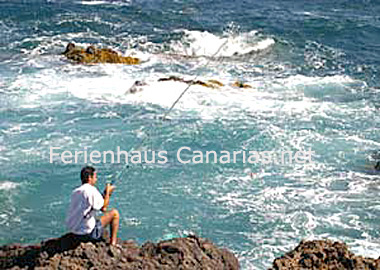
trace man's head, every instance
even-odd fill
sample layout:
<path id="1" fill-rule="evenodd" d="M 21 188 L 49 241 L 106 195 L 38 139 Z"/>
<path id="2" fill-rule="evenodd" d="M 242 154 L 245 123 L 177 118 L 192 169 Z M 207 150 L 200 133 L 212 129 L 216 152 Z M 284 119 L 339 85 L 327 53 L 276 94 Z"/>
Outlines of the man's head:
<path id="1" fill-rule="evenodd" d="M 97 180 L 97 176 L 96 173 L 95 168 L 94 168 L 90 166 L 85 166 L 81 171 L 81 178 L 82 184 L 88 183 L 92 185 L 96 185 L 95 184 Z"/>

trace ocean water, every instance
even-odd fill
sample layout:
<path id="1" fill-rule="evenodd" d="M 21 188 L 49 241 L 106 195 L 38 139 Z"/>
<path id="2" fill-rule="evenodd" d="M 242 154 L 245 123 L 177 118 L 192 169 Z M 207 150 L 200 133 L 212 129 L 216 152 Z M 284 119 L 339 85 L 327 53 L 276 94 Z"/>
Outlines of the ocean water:
<path id="1" fill-rule="evenodd" d="M 379 175 L 370 168 L 374 165 L 373 152 L 380 149 L 380 72 L 380 5 L 378 1 L 249 1 L 130 1 L 115 0 L 93 1 L 0 1 L 0 203 L 0 244 L 36 242 L 65 233 L 64 219 L 72 189 L 80 184 L 79 173 L 84 163 L 65 164 L 56 160 L 50 164 L 49 147 L 59 147 L 63 150 L 116 151 L 118 146 L 127 151 L 167 151 L 168 163 L 113 164 L 109 161 L 95 165 L 98 171 L 98 186 L 101 191 L 108 180 L 117 179 L 117 188 L 111 200 L 111 206 L 121 211 L 120 237 L 142 243 L 195 233 L 231 250 L 237 255 L 243 269 L 267 269 L 275 257 L 293 248 L 300 240 L 328 238 L 347 242 L 355 253 L 378 258 L 380 251 L 380 222 Z M 200 151 L 245 150 L 270 151 L 300 151 L 312 149 L 315 153 L 310 164 L 251 164 L 240 162 L 225 164 L 218 163 L 182 164 L 176 160 L 176 150 L 184 145 Z M 68 42 L 112 48 L 125 55 L 140 57 L 143 63 L 135 66 L 105 64 L 97 65 L 83 65 L 70 63 L 61 54 Z M 158 82 L 159 78 L 170 76 L 201 80 L 217 79 L 226 84 L 218 90 L 192 85 L 171 112 L 168 110 L 188 85 L 180 82 Z M 144 81 L 141 91 L 133 94 L 127 92 L 136 80 Z M 230 85 L 236 81 L 243 81 L 253 87 L 241 90 Z"/>

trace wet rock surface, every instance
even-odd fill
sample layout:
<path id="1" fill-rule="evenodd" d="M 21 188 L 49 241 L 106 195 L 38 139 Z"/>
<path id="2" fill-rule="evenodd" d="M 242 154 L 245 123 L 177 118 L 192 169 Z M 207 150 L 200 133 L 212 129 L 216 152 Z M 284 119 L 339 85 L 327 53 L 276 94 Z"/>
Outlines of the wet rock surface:
<path id="1" fill-rule="evenodd" d="M 17 245 L 11 245 L 0 247 L 0 269 L 71 269 L 75 270 L 88 269 L 142 269 L 146 270 L 155 269 L 167 270 L 172 269 L 180 270 L 179 269 L 232 270 L 239 269 L 239 264 L 237 259 L 232 253 L 225 249 L 217 247 L 206 239 L 191 236 L 183 238 L 177 238 L 157 243 L 146 243 L 140 247 L 133 241 L 119 241 L 118 246 L 110 246 L 103 241 L 97 242 L 88 241 L 88 239 L 80 238 L 71 234 L 67 234 L 59 238 L 49 240 L 37 245 L 25 246 Z"/>
<path id="2" fill-rule="evenodd" d="M 73 43 L 69 43 L 66 48 L 65 52 L 62 53 L 68 59 L 78 63 L 94 64 L 99 63 L 107 63 L 120 64 L 135 65 L 140 64 L 140 59 L 134 57 L 126 56 L 122 56 L 114 50 L 107 48 L 97 48 L 93 46 L 90 46 L 86 48 L 77 46 Z"/>
<path id="3" fill-rule="evenodd" d="M 365 258 L 361 256 L 357 256 L 351 252 L 349 250 L 347 245 L 343 243 L 326 240 L 315 240 L 313 241 L 303 241 L 293 250 L 287 253 L 281 257 L 274 260 L 271 270 L 304 269 L 310 269 L 339 270 L 348 269 L 363 270 L 372 269 L 370 270 L 378 269 L 380 270 L 380 259 Z"/>

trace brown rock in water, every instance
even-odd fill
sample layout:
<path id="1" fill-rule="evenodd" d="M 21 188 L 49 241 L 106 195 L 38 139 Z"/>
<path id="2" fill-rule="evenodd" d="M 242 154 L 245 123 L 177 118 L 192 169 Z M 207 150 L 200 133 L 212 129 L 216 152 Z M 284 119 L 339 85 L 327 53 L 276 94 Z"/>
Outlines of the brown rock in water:
<path id="1" fill-rule="evenodd" d="M 234 87 L 241 88 L 251 88 L 253 87 L 248 84 L 246 84 L 240 81 L 237 81 L 231 85 Z"/>
<path id="2" fill-rule="evenodd" d="M 348 248 L 346 244 L 338 242 L 333 242 L 329 240 L 316 240 L 312 241 L 303 241 L 293 250 L 287 253 L 281 257 L 274 260 L 272 270 L 308 269 L 333 270 L 345 270 L 349 269 L 356 270 L 371 270 L 380 269 L 380 259 L 365 258 L 361 256 L 357 256 L 348 250 Z"/>
<path id="3" fill-rule="evenodd" d="M 66 48 L 65 52 L 63 54 L 69 59 L 74 61 L 78 63 L 114 63 L 134 65 L 140 63 L 140 60 L 138 58 L 130 57 L 125 57 L 120 55 L 116 52 L 112 50 L 107 48 L 103 48 L 99 49 L 94 47 L 95 46 L 90 46 L 86 48 L 76 46 L 74 43 L 69 43 Z"/>
<path id="4" fill-rule="evenodd" d="M 171 76 L 166 78 L 161 78 L 158 80 L 159 82 L 164 81 L 173 81 L 182 82 L 193 85 L 199 85 L 210 88 L 218 88 L 222 86 L 224 86 L 224 84 L 217 80 L 211 79 L 206 82 L 199 80 L 193 81 L 195 80 L 186 80 L 182 78 L 175 76 Z"/>
<path id="5" fill-rule="evenodd" d="M 92 242 L 84 238 L 80 239 L 72 234 L 68 234 L 58 238 L 49 240 L 38 245 L 31 246 L 9 245 L 0 248 L 0 269 L 70 269 L 74 270 L 95 269 L 136 269 L 185 270 L 199 269 L 210 270 L 235 270 L 239 269 L 239 263 L 235 256 L 227 250 L 218 248 L 205 239 L 192 236 L 164 241 L 157 244 L 148 242 L 141 247 L 137 246 L 135 242 L 131 241 L 119 241 L 119 247 L 112 247 L 103 242 Z"/>

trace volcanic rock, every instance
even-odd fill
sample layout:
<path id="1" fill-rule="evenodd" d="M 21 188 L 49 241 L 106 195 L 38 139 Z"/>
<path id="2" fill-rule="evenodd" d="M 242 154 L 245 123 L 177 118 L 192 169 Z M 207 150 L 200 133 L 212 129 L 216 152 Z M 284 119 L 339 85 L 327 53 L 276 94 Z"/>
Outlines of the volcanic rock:
<path id="1" fill-rule="evenodd" d="M 140 247 L 133 241 L 125 241 L 119 240 L 118 246 L 110 246 L 104 241 L 95 242 L 83 237 L 81 238 L 72 234 L 67 234 L 59 238 L 49 240 L 37 245 L 22 246 L 17 244 L 4 246 L 0 248 L 0 269 L 33 269 L 37 270 L 48 269 L 69 269 L 73 270 L 96 269 L 131 269 L 135 270 L 139 269 L 150 270 L 158 269 L 163 270 L 191 270 L 195 269 L 214 270 L 235 270 L 239 269 L 239 264 L 237 259 L 232 253 L 225 249 L 217 247 L 206 239 L 191 236 L 163 241 L 156 244 L 150 242 L 146 243 Z"/>
<path id="2" fill-rule="evenodd" d="M 361 256 L 357 256 L 349 251 L 348 247 L 346 244 L 339 242 L 335 242 L 328 240 L 315 240 L 313 241 L 303 241 L 293 250 L 287 253 L 281 257 L 274 260 L 272 270 L 281 270 L 300 269 L 304 270 L 308 269 L 339 270 L 373 270 L 377 269 L 380 270 L 380 259 L 365 258 Z"/>

